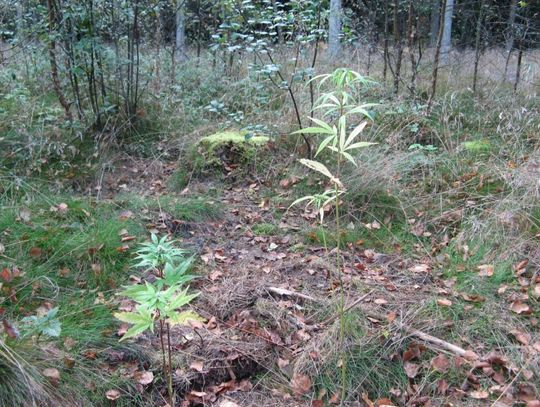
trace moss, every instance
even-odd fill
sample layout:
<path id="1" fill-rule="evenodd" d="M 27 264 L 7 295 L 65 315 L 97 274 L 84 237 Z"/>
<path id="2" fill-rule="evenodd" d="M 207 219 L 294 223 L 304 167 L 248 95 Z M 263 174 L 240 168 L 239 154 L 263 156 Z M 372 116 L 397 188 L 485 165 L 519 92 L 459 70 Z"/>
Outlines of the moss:
<path id="1" fill-rule="evenodd" d="M 269 140 L 269 138 L 264 136 L 255 136 L 250 138 L 246 138 L 247 132 L 241 131 L 227 131 L 217 133 L 204 137 L 199 141 L 199 145 L 204 146 L 208 151 L 212 151 L 221 145 L 231 143 L 246 143 L 255 146 L 262 146 L 266 144 Z"/>
<path id="2" fill-rule="evenodd" d="M 260 236 L 275 235 L 277 234 L 279 230 L 277 226 L 273 224 L 267 223 L 260 223 L 252 226 L 252 231 L 255 235 Z"/>
<path id="3" fill-rule="evenodd" d="M 258 150 L 266 145 L 269 140 L 269 137 L 261 136 L 247 137 L 248 132 L 236 131 L 228 131 L 213 134 L 202 138 L 197 144 L 196 149 L 197 154 L 192 161 L 195 165 L 201 168 L 219 168 L 226 166 L 243 165 L 252 161 L 256 157 Z M 203 158 L 203 163 L 200 163 L 200 158 Z"/>
<path id="4" fill-rule="evenodd" d="M 470 153 L 477 154 L 485 153 L 489 153 L 492 149 L 492 147 L 488 140 L 478 140 L 477 141 L 473 141 L 463 142 L 461 145 L 464 150 Z"/>

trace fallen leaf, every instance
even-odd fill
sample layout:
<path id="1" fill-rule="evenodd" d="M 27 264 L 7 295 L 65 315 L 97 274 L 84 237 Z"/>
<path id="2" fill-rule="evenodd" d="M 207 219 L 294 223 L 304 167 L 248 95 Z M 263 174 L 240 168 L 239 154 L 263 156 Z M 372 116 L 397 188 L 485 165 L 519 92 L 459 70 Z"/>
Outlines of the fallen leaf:
<path id="1" fill-rule="evenodd" d="M 410 362 L 405 362 L 403 367 L 407 376 L 412 379 L 416 377 L 419 371 L 420 367 L 420 365 Z"/>
<path id="2" fill-rule="evenodd" d="M 324 407 L 324 403 L 323 400 L 318 399 L 316 400 L 312 400 L 311 405 L 311 407 Z"/>
<path id="3" fill-rule="evenodd" d="M 448 307 L 452 306 L 452 301 L 447 299 L 437 299 L 437 304 L 441 306 Z"/>
<path id="4" fill-rule="evenodd" d="M 517 341 L 523 345 L 528 346 L 530 342 L 531 338 L 531 335 L 517 329 L 515 329 L 509 332 Z"/>
<path id="5" fill-rule="evenodd" d="M 374 303 L 378 305 L 381 305 L 388 304 L 388 301 L 382 298 L 378 298 L 374 300 Z"/>
<path id="6" fill-rule="evenodd" d="M 489 393 L 486 391 L 480 390 L 476 390 L 478 391 L 473 391 L 469 393 L 470 397 L 476 399 L 480 400 L 482 399 L 486 399 L 489 397 Z"/>
<path id="7" fill-rule="evenodd" d="M 468 302 L 479 303 L 483 302 L 485 301 L 485 297 L 482 296 L 477 294 L 470 294 L 462 293 L 461 295 L 464 300 Z"/>
<path id="8" fill-rule="evenodd" d="M 491 264 L 485 264 L 477 267 L 479 271 L 478 275 L 484 277 L 488 277 L 493 276 L 494 272 L 494 266 Z"/>
<path id="9" fill-rule="evenodd" d="M 528 315 L 532 313 L 532 308 L 527 304 L 519 300 L 515 300 L 510 306 L 510 310 L 520 315 Z"/>
<path id="10" fill-rule="evenodd" d="M 12 273 L 10 269 L 6 267 L 5 269 L 4 267 L 0 273 L 0 279 L 1 279 L 6 282 L 11 282 L 13 277 L 12 278 Z"/>
<path id="11" fill-rule="evenodd" d="M 53 383 L 58 383 L 58 382 L 60 378 L 60 373 L 58 369 L 54 368 L 45 368 L 42 373 L 46 377 Z"/>
<path id="12" fill-rule="evenodd" d="M 445 395 L 447 392 L 449 388 L 449 385 L 446 380 L 442 379 L 439 379 L 437 383 L 437 393 L 441 395 Z"/>
<path id="13" fill-rule="evenodd" d="M 153 372 L 149 371 L 138 371 L 134 373 L 134 379 L 139 383 L 143 385 L 147 385 L 153 382 L 154 378 L 154 376 Z"/>
<path id="14" fill-rule="evenodd" d="M 221 400 L 218 406 L 219 407 L 241 407 L 240 405 L 230 400 Z"/>
<path id="15" fill-rule="evenodd" d="M 306 375 L 298 373 L 295 373 L 292 378 L 291 383 L 291 387 L 294 393 L 299 396 L 304 395 L 310 392 L 311 388 L 311 379 Z"/>
<path id="16" fill-rule="evenodd" d="M 42 252 L 41 248 L 37 247 L 32 247 L 29 252 L 29 255 L 34 258 L 37 258 L 41 256 Z"/>
<path id="17" fill-rule="evenodd" d="M 17 339 L 19 336 L 19 332 L 16 327 L 11 324 L 11 323 L 4 319 L 3 318 L 2 323 L 4 331 L 10 339 Z"/>
<path id="18" fill-rule="evenodd" d="M 112 401 L 116 400 L 120 397 L 120 393 L 119 391 L 115 389 L 110 389 L 112 390 L 108 390 L 105 394 L 107 399 Z"/>
<path id="19" fill-rule="evenodd" d="M 418 264 L 414 266 L 409 268 L 408 270 L 414 273 L 426 273 L 430 271 L 430 266 L 426 264 Z"/>
<path id="20" fill-rule="evenodd" d="M 536 284 L 532 289 L 531 291 L 531 295 L 536 299 L 540 299 L 540 284 Z"/>
<path id="21" fill-rule="evenodd" d="M 395 407 L 395 405 L 390 399 L 386 398 L 383 398 L 376 400 L 374 404 L 374 407 Z"/>
<path id="22" fill-rule="evenodd" d="M 191 362 L 189 366 L 190 366 L 190 368 L 199 372 L 200 373 L 202 373 L 204 370 L 204 363 L 201 361 L 196 361 L 198 360 Z"/>
<path id="23" fill-rule="evenodd" d="M 446 372 L 450 367 L 450 363 L 446 356 L 443 354 L 441 354 L 432 359 L 431 364 L 434 369 L 442 373 Z"/>

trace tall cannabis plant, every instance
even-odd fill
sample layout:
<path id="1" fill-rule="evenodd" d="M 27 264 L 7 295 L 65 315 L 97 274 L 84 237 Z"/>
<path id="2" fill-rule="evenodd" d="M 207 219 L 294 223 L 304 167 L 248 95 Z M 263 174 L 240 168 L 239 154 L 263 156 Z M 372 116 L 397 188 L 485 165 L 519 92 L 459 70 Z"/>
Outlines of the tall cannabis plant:
<path id="1" fill-rule="evenodd" d="M 343 165 L 347 163 L 356 166 L 354 154 L 357 150 L 376 144 L 359 140 L 368 123 L 372 119 L 369 109 L 377 104 L 370 103 L 360 103 L 355 96 L 356 92 L 360 86 L 364 86 L 372 82 L 352 70 L 345 68 L 339 68 L 332 73 L 318 76 L 312 80 L 318 81 L 319 90 L 326 85 L 330 85 L 331 90 L 322 93 L 315 105 L 315 110 L 322 111 L 322 119 L 311 118 L 315 126 L 297 131 L 304 133 L 323 136 L 316 152 L 314 160 L 306 159 L 300 159 L 301 163 L 310 169 L 319 173 L 328 179 L 330 187 L 323 192 L 315 195 L 303 197 L 295 201 L 292 205 L 307 201 L 308 204 L 316 205 L 319 210 L 321 227 L 323 227 L 324 208 L 329 204 L 333 205 L 335 212 L 336 244 L 336 268 L 339 280 L 340 291 L 339 312 L 340 327 L 339 336 L 340 349 L 344 352 L 345 323 L 345 295 L 343 282 L 342 257 L 340 252 L 342 229 L 340 221 L 341 200 L 346 194 L 346 188 L 340 180 Z M 341 372 L 341 402 L 345 401 L 347 368 L 343 352 L 340 359 Z M 328 152 L 334 156 L 334 168 L 330 169 L 324 164 L 316 159 L 322 152 Z M 326 247 L 326 238 L 324 242 Z"/>

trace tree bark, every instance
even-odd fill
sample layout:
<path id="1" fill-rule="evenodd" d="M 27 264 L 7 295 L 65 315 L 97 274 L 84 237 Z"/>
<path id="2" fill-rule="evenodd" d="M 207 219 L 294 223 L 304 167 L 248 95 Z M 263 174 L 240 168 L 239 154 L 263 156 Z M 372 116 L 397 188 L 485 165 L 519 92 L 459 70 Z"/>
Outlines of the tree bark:
<path id="1" fill-rule="evenodd" d="M 71 121 L 73 118 L 70 110 L 70 106 L 64 95 L 59 78 L 58 71 L 58 67 L 56 57 L 56 42 L 54 38 L 54 31 L 57 24 L 55 6 L 52 0 L 47 0 L 48 14 L 48 31 L 49 29 L 48 48 L 49 58 L 53 88 L 61 105 L 65 112 L 66 118 Z"/>
<path id="2" fill-rule="evenodd" d="M 443 32 L 441 44 L 440 57 L 440 61 L 442 65 L 447 65 L 449 62 L 449 55 L 451 48 L 451 39 L 452 23 L 454 7 L 454 0 L 446 0 L 445 5 L 443 25 Z"/>
<path id="3" fill-rule="evenodd" d="M 440 19 L 440 0 L 432 0 L 431 12 L 430 19 L 430 47 L 436 47 L 437 43 L 439 31 Z"/>
<path id="4" fill-rule="evenodd" d="M 330 0 L 329 28 L 329 54 L 331 58 L 336 58 L 340 56 L 341 52 L 341 39 L 340 39 L 342 27 L 342 0 Z"/>
<path id="5" fill-rule="evenodd" d="M 507 24 L 508 28 L 508 35 L 506 41 L 505 47 L 506 55 L 506 61 L 505 63 L 504 78 L 502 79 L 506 80 L 507 76 L 510 59 L 511 54 L 514 46 L 515 36 L 515 22 L 517 10 L 517 0 L 511 0 L 508 20 Z"/>
<path id="6" fill-rule="evenodd" d="M 479 62 L 481 54 L 481 37 L 484 15 L 484 7 L 485 9 L 484 0 L 480 0 L 480 7 L 476 30 L 475 53 L 475 57 L 473 79 L 473 93 L 476 94 L 478 77 L 478 72 Z"/>
<path id="7" fill-rule="evenodd" d="M 185 21 L 185 0 L 177 0 L 176 4 L 175 17 L 176 26 L 175 35 L 175 52 L 178 60 L 183 60 L 187 58 L 186 47 Z"/>
<path id="8" fill-rule="evenodd" d="M 434 62 L 432 76 L 431 90 L 430 95 L 428 101 L 427 112 L 429 113 L 431 110 L 436 92 L 437 83 L 438 75 L 439 62 L 441 53 L 441 48 L 443 33 L 444 26 L 440 25 L 439 34 L 435 52 Z M 441 21 L 444 19 L 444 15 L 447 9 L 446 6 L 446 2 L 452 0 L 442 0 L 441 8 L 442 12 Z"/>

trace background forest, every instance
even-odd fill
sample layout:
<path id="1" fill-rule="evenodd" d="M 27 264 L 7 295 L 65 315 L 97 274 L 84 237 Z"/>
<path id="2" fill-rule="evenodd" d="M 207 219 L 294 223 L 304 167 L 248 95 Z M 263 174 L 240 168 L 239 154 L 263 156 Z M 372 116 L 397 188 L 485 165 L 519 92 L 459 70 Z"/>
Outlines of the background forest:
<path id="1" fill-rule="evenodd" d="M 0 0 L 0 406 L 332 406 L 540 406 L 540 97 L 540 2 L 509 0 L 256 0 Z"/>

